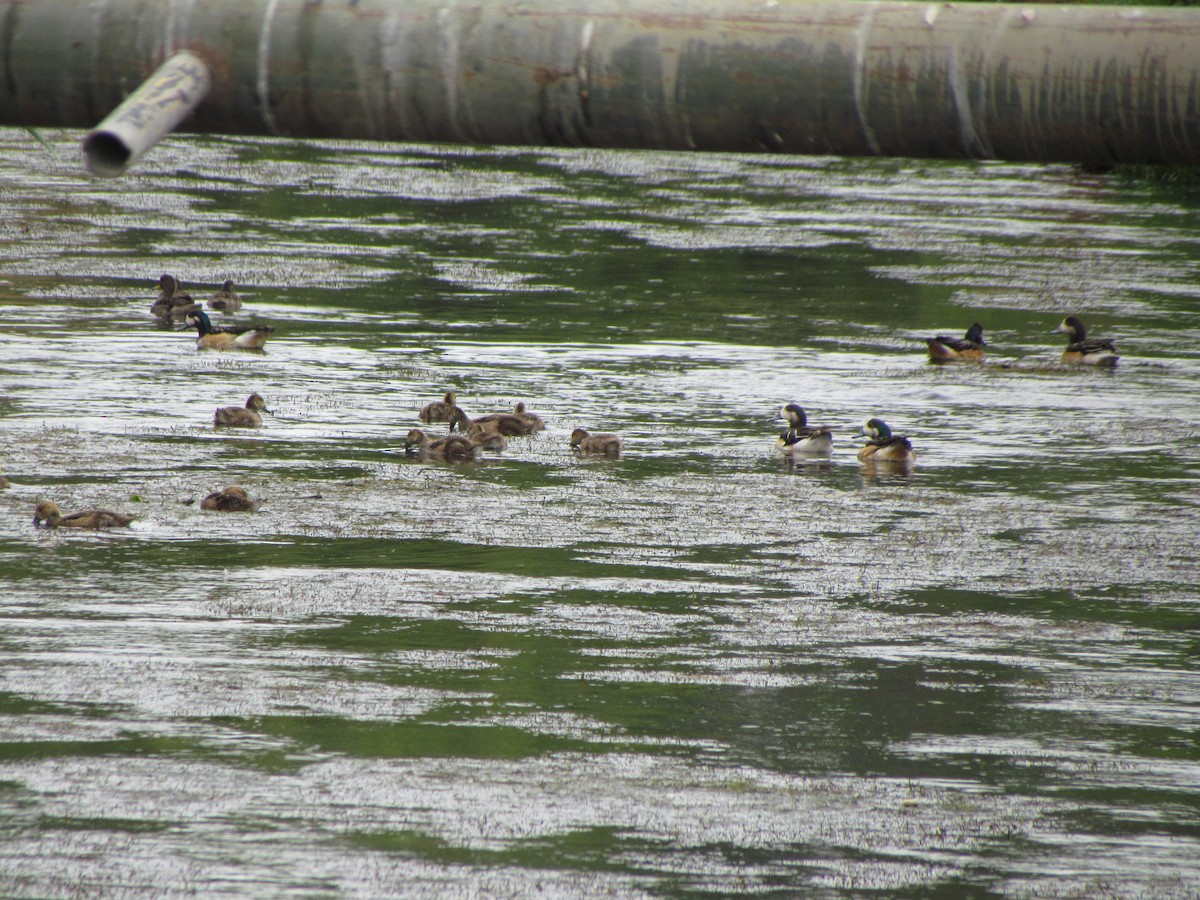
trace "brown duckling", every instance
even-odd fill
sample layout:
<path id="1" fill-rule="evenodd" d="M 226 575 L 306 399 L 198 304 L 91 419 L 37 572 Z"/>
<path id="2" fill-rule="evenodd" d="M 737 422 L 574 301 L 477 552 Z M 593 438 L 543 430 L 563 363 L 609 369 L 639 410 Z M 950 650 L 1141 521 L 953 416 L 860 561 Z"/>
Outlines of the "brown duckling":
<path id="1" fill-rule="evenodd" d="M 214 417 L 214 426 L 241 427 L 259 427 L 263 421 L 259 412 L 265 412 L 273 415 L 273 412 L 266 407 L 264 399 L 257 393 L 252 393 L 247 400 L 244 407 L 223 407 L 216 410 Z"/>
<path id="2" fill-rule="evenodd" d="M 453 434 L 435 441 L 419 429 L 411 429 L 408 434 L 405 443 L 405 452 L 423 459 L 437 459 L 455 462 L 469 462 L 478 459 L 482 447 L 481 443 L 463 435 Z"/>
<path id="3" fill-rule="evenodd" d="M 208 308 L 227 314 L 233 313 L 239 310 L 242 305 L 241 299 L 234 289 L 234 284 L 231 279 L 227 279 L 219 290 L 213 293 L 207 301 Z"/>
<path id="4" fill-rule="evenodd" d="M 118 527 L 128 527 L 135 517 L 101 509 L 89 509 L 64 516 L 56 502 L 46 500 L 37 504 L 33 521 L 34 527 L 64 527 L 86 529 L 98 529 Z"/>
<path id="5" fill-rule="evenodd" d="M 531 434 L 536 430 L 530 422 L 523 418 L 511 413 L 488 414 L 472 420 L 461 408 L 456 407 L 456 413 L 450 423 L 451 431 L 456 428 L 469 435 L 474 436 L 492 433 L 497 433 L 507 437 L 520 436 Z"/>
<path id="6" fill-rule="evenodd" d="M 614 457 L 619 455 L 623 448 L 623 441 L 619 436 L 609 433 L 602 433 L 592 434 L 582 428 L 575 428 L 570 437 L 570 445 L 573 450 L 589 454 L 600 454 Z"/>
<path id="7" fill-rule="evenodd" d="M 462 412 L 457 408 L 455 391 L 447 391 L 441 401 L 434 401 L 425 405 L 418 414 L 419 420 L 427 424 L 447 422 L 452 422 L 457 412 Z"/>
<path id="8" fill-rule="evenodd" d="M 530 433 L 545 430 L 545 424 L 542 418 L 536 414 L 528 412 L 524 402 L 517 402 L 514 407 L 513 414 L 522 420 L 526 425 Z"/>
<path id="9" fill-rule="evenodd" d="M 204 510 L 247 512 L 256 512 L 260 507 L 263 500 L 252 500 L 245 489 L 237 485 L 231 485 L 220 491 L 213 492 L 204 497 L 199 507 Z"/>

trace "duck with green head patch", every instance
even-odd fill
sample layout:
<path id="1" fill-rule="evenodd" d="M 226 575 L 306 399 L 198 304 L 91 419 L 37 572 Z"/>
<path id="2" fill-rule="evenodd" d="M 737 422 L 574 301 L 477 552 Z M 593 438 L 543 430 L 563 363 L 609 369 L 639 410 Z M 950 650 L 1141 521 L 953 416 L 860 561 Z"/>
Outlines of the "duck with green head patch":
<path id="1" fill-rule="evenodd" d="M 260 413 L 264 412 L 273 415 L 272 411 L 268 409 L 262 396 L 257 393 L 252 393 L 247 400 L 244 407 L 226 407 L 218 408 L 214 415 L 214 425 L 229 427 L 259 427 L 262 422 Z"/>
<path id="2" fill-rule="evenodd" d="M 886 422 L 879 418 L 870 418 L 856 436 L 867 437 L 867 443 L 857 452 L 858 459 L 865 462 L 874 461 L 902 462 L 907 463 L 915 461 L 915 452 L 909 439 L 905 435 L 894 434 Z"/>
<path id="3" fill-rule="evenodd" d="M 215 328 L 208 316 L 201 308 L 190 313 L 187 318 L 188 324 L 197 328 L 197 338 L 196 342 L 198 349 L 229 350 L 258 350 L 262 348 L 274 330 L 273 326 L 252 326 L 244 328 L 228 327 Z"/>
<path id="4" fill-rule="evenodd" d="M 788 430 L 781 434 L 775 444 L 776 453 L 786 457 L 807 456 L 831 456 L 833 449 L 833 439 L 831 430 L 825 426 L 808 426 L 806 411 L 796 403 L 790 403 L 781 408 L 780 415 L 788 424 Z"/>
<path id="5" fill-rule="evenodd" d="M 1088 338 L 1085 326 L 1077 316 L 1068 316 L 1051 333 L 1065 333 L 1068 337 L 1068 345 L 1062 356 L 1062 362 L 1069 364 L 1083 364 L 1104 367 L 1115 367 L 1120 359 L 1116 352 L 1115 346 L 1110 339 Z"/>
<path id="6" fill-rule="evenodd" d="M 979 323 L 975 323 L 970 326 L 962 340 L 943 335 L 926 339 L 930 361 L 938 363 L 970 361 L 979 361 L 983 360 L 986 343 L 983 338 L 983 326 Z"/>
<path id="7" fill-rule="evenodd" d="M 74 513 L 63 515 L 60 508 L 55 502 L 46 500 L 37 504 L 33 521 L 34 527 L 93 529 L 102 529 L 118 527 L 128 527 L 135 517 L 102 509 L 90 509 Z"/>

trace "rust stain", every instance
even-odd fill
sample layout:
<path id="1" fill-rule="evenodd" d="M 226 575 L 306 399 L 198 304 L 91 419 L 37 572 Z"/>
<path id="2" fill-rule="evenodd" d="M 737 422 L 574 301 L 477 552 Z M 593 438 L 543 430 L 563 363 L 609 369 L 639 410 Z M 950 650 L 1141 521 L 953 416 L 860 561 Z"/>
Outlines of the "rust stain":
<path id="1" fill-rule="evenodd" d="M 532 66 L 535 83 L 542 85 L 547 85 L 574 76 L 574 70 L 568 70 L 554 69 L 544 66 Z"/>

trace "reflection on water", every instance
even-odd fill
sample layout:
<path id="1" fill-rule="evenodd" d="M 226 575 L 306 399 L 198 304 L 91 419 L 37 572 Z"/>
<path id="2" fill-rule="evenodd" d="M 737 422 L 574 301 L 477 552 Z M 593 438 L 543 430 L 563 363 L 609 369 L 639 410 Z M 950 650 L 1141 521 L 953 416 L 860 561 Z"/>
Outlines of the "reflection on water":
<path id="1" fill-rule="evenodd" d="M 72 133 L 50 134 L 50 153 L 23 132 L 0 131 L 3 469 L 14 485 L 1 495 L 0 893 L 16 896 L 331 895 L 629 895 L 782 891 L 814 895 L 1194 896 L 1200 891 L 1196 663 L 1200 398 L 1197 197 L 1051 167 L 543 150 L 519 151 L 178 137 L 119 183 L 81 178 Z M 397 453 L 421 406 L 452 388 L 472 416 L 527 403 L 549 426 L 472 466 L 419 462 Z M 277 326 L 264 353 L 199 354 L 191 332 L 157 329 L 147 311 L 163 271 L 203 296 L 230 277 L 247 303 L 242 318 Z M 1124 359 L 1116 372 L 1064 369 L 1053 327 L 1069 312 L 1116 341 Z M 128 534 L 55 533 L 30 526 L 36 500 L 138 513 Z M 833 460 L 783 462 L 771 453 L 788 400 L 836 432 Z M 859 465 L 849 436 L 875 414 L 912 438 L 919 458 L 912 470 Z M 983 322 L 991 348 L 985 365 L 929 366 L 923 338 Z M 257 390 L 275 412 L 259 430 L 215 431 L 211 414 Z M 257 515 L 202 513 L 197 500 L 232 482 L 267 500 Z M 566 445 L 574 426 L 623 435 L 621 459 L 579 459 Z"/>

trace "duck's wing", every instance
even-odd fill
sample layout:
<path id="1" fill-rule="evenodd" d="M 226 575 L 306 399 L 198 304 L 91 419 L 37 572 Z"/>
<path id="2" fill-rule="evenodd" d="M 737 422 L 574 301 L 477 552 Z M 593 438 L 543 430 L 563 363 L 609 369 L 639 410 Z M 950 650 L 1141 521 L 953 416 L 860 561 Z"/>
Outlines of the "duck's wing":
<path id="1" fill-rule="evenodd" d="M 1111 339 L 1095 338 L 1088 338 L 1083 341 L 1074 343 L 1067 348 L 1069 352 L 1079 352 L 1085 354 L 1097 353 L 1105 351 L 1116 353 L 1115 345 Z"/>

